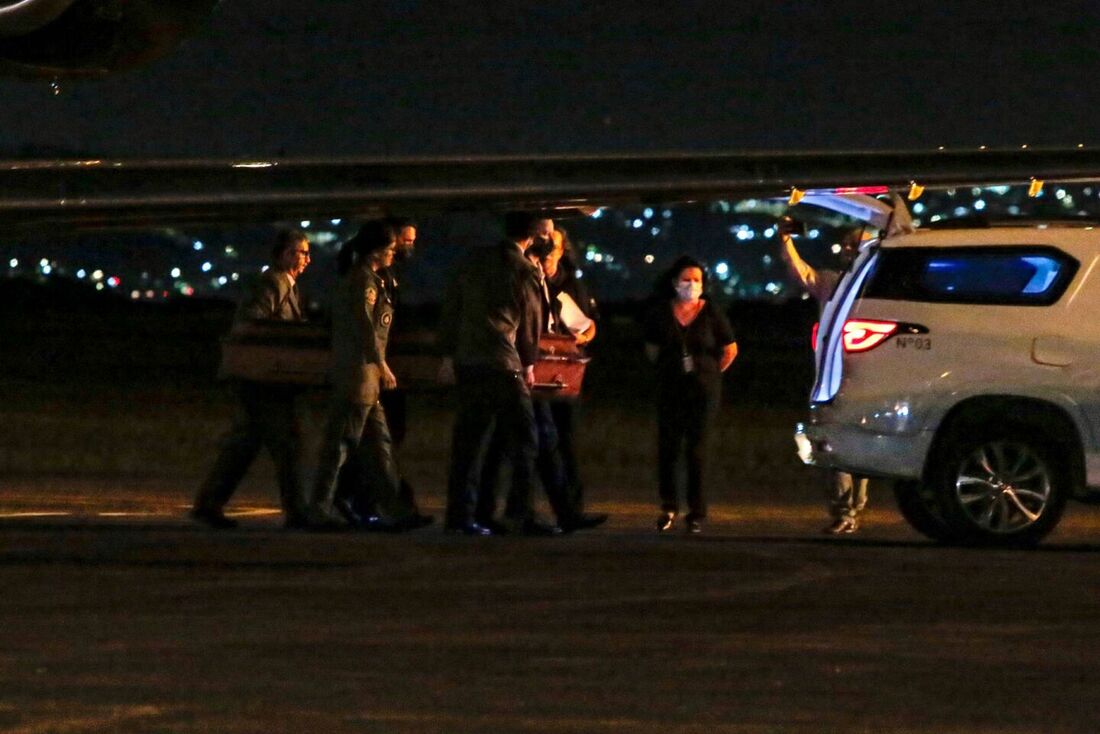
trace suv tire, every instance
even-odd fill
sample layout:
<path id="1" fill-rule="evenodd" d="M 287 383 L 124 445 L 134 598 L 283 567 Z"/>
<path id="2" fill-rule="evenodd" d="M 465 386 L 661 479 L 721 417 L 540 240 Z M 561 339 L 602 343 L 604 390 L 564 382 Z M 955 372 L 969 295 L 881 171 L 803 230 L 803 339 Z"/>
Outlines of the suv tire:
<path id="1" fill-rule="evenodd" d="M 916 531 L 933 540 L 944 542 L 957 540 L 957 533 L 945 518 L 935 489 L 919 481 L 913 480 L 898 480 L 894 482 L 893 489 L 899 512 L 903 517 Z"/>
<path id="2" fill-rule="evenodd" d="M 942 444 L 933 474 L 935 491 L 946 522 L 956 539 L 963 542 L 987 545 L 1034 545 L 1054 528 L 1060 519 L 1070 492 L 1070 484 L 1066 464 L 1057 446 L 1037 439 L 1035 430 L 1007 427 L 996 431 L 974 432 L 966 436 L 956 433 Z"/>

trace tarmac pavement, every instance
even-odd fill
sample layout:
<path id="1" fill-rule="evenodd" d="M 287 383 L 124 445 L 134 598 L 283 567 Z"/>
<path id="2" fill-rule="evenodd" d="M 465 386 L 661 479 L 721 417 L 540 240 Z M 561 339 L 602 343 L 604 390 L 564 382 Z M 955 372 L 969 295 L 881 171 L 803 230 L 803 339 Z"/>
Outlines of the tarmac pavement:
<path id="1" fill-rule="evenodd" d="M 817 502 L 751 491 L 736 505 L 716 504 L 703 537 L 653 533 L 654 505 L 610 495 L 590 509 L 613 515 L 606 527 L 560 538 L 472 538 L 448 536 L 434 526 L 404 536 L 287 532 L 269 498 L 247 491 L 233 507 L 243 526 L 233 531 L 209 531 L 186 521 L 186 498 L 166 487 L 58 479 L 59 493 L 37 481 L 16 482 L 0 501 L 0 732 L 840 732 L 1095 732 L 1099 694 L 1094 673 L 1099 650 L 1100 509 L 1072 505 L 1060 529 L 1035 551 L 945 548 L 924 541 L 903 524 L 887 498 L 877 498 L 862 533 L 841 539 L 820 536 L 823 514 Z M 438 513 L 438 494 L 426 495 L 427 510 Z"/>

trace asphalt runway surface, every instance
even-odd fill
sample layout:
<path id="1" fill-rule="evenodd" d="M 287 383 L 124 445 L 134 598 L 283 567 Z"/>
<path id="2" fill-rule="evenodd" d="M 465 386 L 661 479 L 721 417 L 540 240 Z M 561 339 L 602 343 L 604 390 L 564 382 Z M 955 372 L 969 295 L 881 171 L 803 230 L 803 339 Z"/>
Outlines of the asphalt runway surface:
<path id="1" fill-rule="evenodd" d="M 876 497 L 863 532 L 841 540 L 819 535 L 824 512 L 812 499 L 771 501 L 764 492 L 735 505 L 717 505 L 703 537 L 653 533 L 654 506 L 610 498 L 591 508 L 613 514 L 605 528 L 560 538 L 470 538 L 445 535 L 435 526 L 403 536 L 284 532 L 269 497 L 245 493 L 233 507 L 243 527 L 219 532 L 190 525 L 184 514 L 187 498 L 134 485 L 107 488 L 74 482 L 64 495 L 25 482 L 5 490 L 0 504 L 0 732 L 69 732 L 1096 732 L 1099 719 L 1095 662 L 1100 656 L 1100 508 L 1072 506 L 1058 531 L 1035 551 L 948 548 L 926 543 L 904 525 L 887 497 Z M 438 514 L 438 495 L 425 501 Z"/>

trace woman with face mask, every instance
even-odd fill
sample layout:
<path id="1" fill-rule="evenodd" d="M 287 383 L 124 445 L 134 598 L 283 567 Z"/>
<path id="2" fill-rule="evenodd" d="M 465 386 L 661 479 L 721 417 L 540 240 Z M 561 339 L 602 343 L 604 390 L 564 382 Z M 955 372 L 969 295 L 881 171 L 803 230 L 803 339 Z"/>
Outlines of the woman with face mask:
<path id="1" fill-rule="evenodd" d="M 658 532 L 667 532 L 673 528 L 679 511 L 679 495 L 676 478 L 681 455 L 687 459 L 686 502 L 689 511 L 684 521 L 687 533 L 700 533 L 707 513 L 703 491 L 703 472 L 709 426 L 720 402 L 722 374 L 738 356 L 735 335 L 725 315 L 705 297 L 706 273 L 703 265 L 691 257 L 681 256 L 658 281 L 655 304 L 645 317 L 644 324 L 647 357 L 657 365 L 658 483 L 662 511 L 657 521 Z"/>

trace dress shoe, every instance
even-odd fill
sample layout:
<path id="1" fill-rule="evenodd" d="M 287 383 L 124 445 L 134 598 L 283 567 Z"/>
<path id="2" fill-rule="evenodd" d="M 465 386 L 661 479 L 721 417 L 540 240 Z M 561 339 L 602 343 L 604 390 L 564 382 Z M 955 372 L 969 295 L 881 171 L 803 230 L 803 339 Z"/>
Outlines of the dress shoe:
<path id="1" fill-rule="evenodd" d="M 409 528 L 400 521 L 377 515 L 370 515 L 362 518 L 360 522 L 356 527 L 360 530 L 368 532 L 393 533 L 403 532 Z"/>
<path id="2" fill-rule="evenodd" d="M 318 507 L 311 507 L 307 512 L 305 529 L 312 532 L 335 532 L 347 530 L 349 526 L 342 518 L 335 515 Z"/>
<path id="3" fill-rule="evenodd" d="M 492 535 L 501 536 L 509 534 L 509 527 L 501 522 L 491 518 L 489 519 L 479 519 L 475 523 L 490 530 Z"/>
<path id="4" fill-rule="evenodd" d="M 205 507 L 196 507 L 191 510 L 190 515 L 193 520 L 214 529 L 230 529 L 238 527 L 239 523 L 235 520 L 226 516 L 221 509 Z"/>
<path id="5" fill-rule="evenodd" d="M 656 527 L 659 532 L 666 532 L 672 529 L 676 515 L 676 512 L 666 511 L 659 516 L 656 522 Z"/>
<path id="6" fill-rule="evenodd" d="M 603 512 L 598 514 L 580 514 L 559 522 L 559 526 L 564 533 L 570 533 L 580 530 L 591 529 L 600 526 L 608 520 L 608 515 Z"/>
<path id="7" fill-rule="evenodd" d="M 548 537 L 561 535 L 563 531 L 561 527 L 543 522 L 534 518 L 529 518 L 522 520 L 505 521 L 504 525 L 508 528 L 508 534 L 534 537 Z"/>
<path id="8" fill-rule="evenodd" d="M 494 535 L 493 531 L 489 528 L 475 522 L 471 522 L 466 524 L 448 524 L 444 526 L 444 533 L 455 535 L 478 536 L 489 536 Z"/>
<path id="9" fill-rule="evenodd" d="M 350 498 L 346 497 L 338 497 L 333 500 L 333 508 L 351 527 L 361 527 L 371 518 L 362 516 L 356 511 Z"/>
<path id="10" fill-rule="evenodd" d="M 380 532 L 401 533 L 416 530 L 431 525 L 434 521 L 434 517 L 429 515 L 415 514 L 395 519 L 389 519 L 375 514 L 364 518 L 360 527 L 361 529 L 374 532 Z"/>
<path id="11" fill-rule="evenodd" d="M 831 535 L 853 534 L 858 531 L 859 523 L 857 517 L 845 516 L 837 519 L 834 523 L 823 529 L 823 533 Z"/>
<path id="12" fill-rule="evenodd" d="M 434 516 L 417 513 L 404 518 L 401 522 L 406 530 L 415 530 L 425 527 L 434 523 Z"/>

